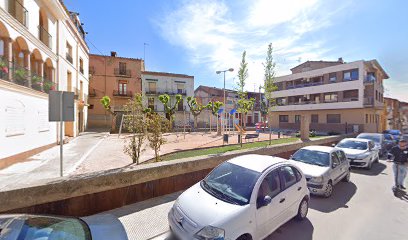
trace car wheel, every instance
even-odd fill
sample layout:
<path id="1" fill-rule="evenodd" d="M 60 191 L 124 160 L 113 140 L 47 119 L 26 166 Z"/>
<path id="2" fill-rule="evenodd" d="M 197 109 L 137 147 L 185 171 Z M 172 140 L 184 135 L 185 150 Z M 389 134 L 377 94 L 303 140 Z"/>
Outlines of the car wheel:
<path id="1" fill-rule="evenodd" d="M 307 215 L 309 206 L 308 204 L 308 200 L 305 196 L 301 202 L 299 206 L 297 215 L 296 215 L 295 219 L 300 221 L 305 219 Z"/>
<path id="2" fill-rule="evenodd" d="M 236 239 L 239 240 L 252 240 L 252 237 L 250 235 L 246 234 L 244 235 L 243 235 Z"/>
<path id="3" fill-rule="evenodd" d="M 324 197 L 328 198 L 332 195 L 333 191 L 333 186 L 331 180 L 330 180 L 326 186 L 324 193 Z"/>
<path id="4" fill-rule="evenodd" d="M 350 182 L 351 174 L 350 169 L 347 174 L 342 180 L 344 182 Z"/>

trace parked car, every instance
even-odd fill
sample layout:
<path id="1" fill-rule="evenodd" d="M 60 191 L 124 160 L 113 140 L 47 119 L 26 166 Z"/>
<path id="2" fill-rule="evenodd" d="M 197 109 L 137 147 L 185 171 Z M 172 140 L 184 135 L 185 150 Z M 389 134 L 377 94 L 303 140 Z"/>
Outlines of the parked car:
<path id="1" fill-rule="evenodd" d="M 398 144 L 398 140 L 394 138 L 394 136 L 390 134 L 386 133 L 388 134 L 384 134 L 385 140 L 389 143 L 388 150 L 389 150 L 394 146 Z"/>
<path id="2" fill-rule="evenodd" d="M 360 138 L 345 138 L 339 142 L 335 147 L 344 151 L 348 160 L 350 161 L 350 165 L 354 167 L 362 167 L 370 169 L 374 163 L 379 161 L 379 152 L 375 148 L 374 141 Z"/>
<path id="3" fill-rule="evenodd" d="M 305 175 L 308 187 L 311 194 L 321 195 L 325 197 L 330 197 L 333 192 L 333 186 L 342 180 L 346 182 L 350 182 L 350 166 L 345 154 L 343 151 L 332 147 L 320 146 L 309 146 L 300 149 L 293 154 L 290 159 L 293 163 L 295 165 L 300 168 Z"/>
<path id="4" fill-rule="evenodd" d="M 386 155 L 388 151 L 389 150 L 394 146 L 394 142 L 392 141 L 387 140 L 385 137 L 386 134 L 374 133 L 362 133 L 357 136 L 357 138 L 372 140 L 373 141 L 375 145 L 375 149 L 379 151 L 379 157 L 386 156 Z"/>
<path id="5" fill-rule="evenodd" d="M 123 226 L 117 218 L 109 214 L 104 214 L 81 218 L 39 215 L 18 214 L 14 215 L 0 215 L 0 239 L 11 240 L 19 239 L 46 240 L 64 239 L 77 240 L 89 240 L 93 239 L 110 240 L 110 239 L 127 240 L 127 235 Z"/>
<path id="6" fill-rule="evenodd" d="M 396 129 L 390 129 L 392 130 L 387 130 L 383 131 L 383 133 L 387 133 L 393 135 L 394 139 L 397 141 L 399 141 L 402 135 L 401 131 Z"/>
<path id="7" fill-rule="evenodd" d="M 204 179 L 187 190 L 179 196 L 168 215 L 170 229 L 177 238 L 185 240 L 198 239 L 231 239 L 235 240 L 262 239 L 266 237 L 286 222 L 295 217 L 300 220 L 306 218 L 309 204 L 309 193 L 304 176 L 299 168 L 287 160 L 277 157 L 258 155 L 244 155 L 232 159 L 223 163 L 217 167 Z"/>
<path id="8" fill-rule="evenodd" d="M 268 129 L 267 122 L 259 122 L 255 124 L 256 130 L 261 131 L 259 130 L 266 131 L 264 130 Z"/>

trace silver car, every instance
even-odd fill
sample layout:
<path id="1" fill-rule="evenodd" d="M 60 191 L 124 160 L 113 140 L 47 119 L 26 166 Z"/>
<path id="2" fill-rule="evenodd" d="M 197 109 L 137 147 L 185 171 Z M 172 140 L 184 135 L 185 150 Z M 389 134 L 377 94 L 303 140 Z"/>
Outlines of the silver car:
<path id="1" fill-rule="evenodd" d="M 30 239 L 37 240 L 55 240 L 59 239 L 74 240 L 90 240 L 95 239 L 102 240 L 107 239 L 124 240 L 128 239 L 124 228 L 120 221 L 112 215 L 108 214 L 104 214 L 81 218 L 52 216 L 19 214 L 10 214 L 8 215 L 0 215 L 0 239 L 5 240 Z"/>
<path id="2" fill-rule="evenodd" d="M 330 197 L 333 192 L 333 186 L 342 180 L 346 182 L 350 182 L 350 166 L 345 154 L 342 150 L 331 147 L 323 146 L 309 146 L 300 149 L 291 156 L 290 161 L 302 170 L 306 177 L 308 187 L 311 194 L 320 195 L 326 197 Z"/>
<path id="3" fill-rule="evenodd" d="M 345 138 L 339 142 L 336 146 L 336 148 L 343 150 L 346 154 L 348 160 L 350 161 L 350 165 L 354 167 L 359 167 L 368 169 L 372 169 L 371 168 L 373 164 L 379 161 L 379 152 L 375 145 L 373 141 L 365 139 L 357 138 Z"/>

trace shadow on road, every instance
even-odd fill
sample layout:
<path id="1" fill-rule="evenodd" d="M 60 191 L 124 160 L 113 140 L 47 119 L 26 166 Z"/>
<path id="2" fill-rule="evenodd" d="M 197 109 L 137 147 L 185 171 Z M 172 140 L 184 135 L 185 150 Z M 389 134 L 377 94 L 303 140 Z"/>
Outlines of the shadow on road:
<path id="1" fill-rule="evenodd" d="M 318 211 L 327 213 L 332 212 L 340 208 L 348 208 L 347 204 L 351 198 L 355 195 L 357 189 L 356 185 L 352 182 L 347 183 L 341 182 L 334 186 L 333 194 L 330 198 L 326 198 L 318 196 L 312 196 L 310 203 L 310 208 L 314 209 Z"/>
<path id="2" fill-rule="evenodd" d="M 357 168 L 352 168 L 352 173 L 365 175 L 372 176 L 376 176 L 380 174 L 385 170 L 387 166 L 383 163 L 382 162 L 378 162 L 373 164 L 371 169 L 370 170 Z"/>
<path id="3" fill-rule="evenodd" d="M 407 192 L 401 190 L 397 190 L 394 192 L 394 196 L 398 198 L 407 203 L 408 203 L 408 196 Z"/>
<path id="4" fill-rule="evenodd" d="M 305 219 L 304 221 L 300 221 L 292 220 L 288 222 L 275 231 L 275 232 L 266 238 L 265 240 L 292 240 L 290 239 L 299 240 L 309 240 L 313 239 L 313 236 L 314 228 L 312 224 L 309 219 Z"/>

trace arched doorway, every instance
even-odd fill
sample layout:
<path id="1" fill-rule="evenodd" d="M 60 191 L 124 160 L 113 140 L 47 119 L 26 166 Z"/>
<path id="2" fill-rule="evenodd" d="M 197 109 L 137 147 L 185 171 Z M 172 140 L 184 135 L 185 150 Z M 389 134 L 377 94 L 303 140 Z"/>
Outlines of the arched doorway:
<path id="1" fill-rule="evenodd" d="M 17 37 L 12 46 L 13 51 L 12 56 L 13 54 L 12 65 L 13 81 L 18 84 L 26 86 L 29 86 L 28 78 L 29 74 L 30 66 L 29 62 L 30 60 L 28 46 L 26 41 L 21 37 Z"/>
<path id="2" fill-rule="evenodd" d="M 30 71 L 31 81 L 31 87 L 36 90 L 41 91 L 43 90 L 43 62 L 41 54 L 38 49 L 34 49 L 32 54 L 30 54 L 30 67 L 31 73 Z"/>
<path id="3" fill-rule="evenodd" d="M 44 91 L 48 93 L 51 90 L 56 90 L 56 84 L 54 78 L 55 77 L 54 75 L 55 73 L 53 64 L 51 60 L 52 59 L 47 58 L 44 64 L 44 71 L 43 75 L 44 83 Z"/>
<path id="4" fill-rule="evenodd" d="M 9 57 L 8 53 L 9 51 L 9 42 L 11 41 L 8 30 L 2 22 L 0 22 L 0 79 L 7 80 L 9 80 L 10 60 L 8 59 Z"/>

